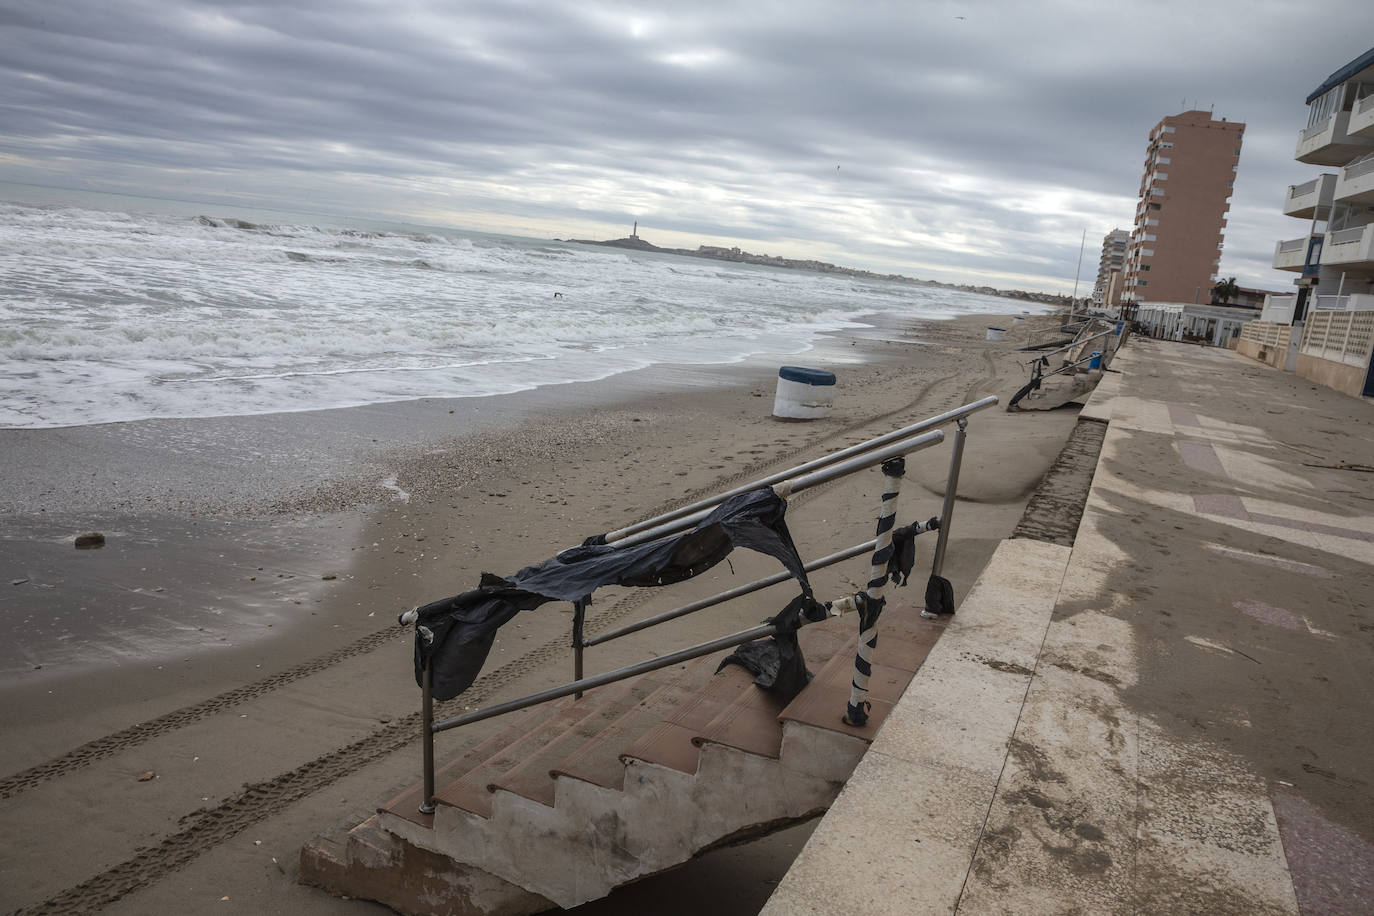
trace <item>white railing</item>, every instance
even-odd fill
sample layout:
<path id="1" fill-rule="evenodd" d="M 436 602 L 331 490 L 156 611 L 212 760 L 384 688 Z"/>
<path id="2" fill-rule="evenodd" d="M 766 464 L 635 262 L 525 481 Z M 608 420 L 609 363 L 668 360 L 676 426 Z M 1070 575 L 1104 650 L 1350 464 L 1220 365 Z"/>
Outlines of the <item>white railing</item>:
<path id="1" fill-rule="evenodd" d="M 1319 178 L 1300 185 L 1294 185 L 1289 187 L 1289 199 L 1295 199 L 1314 192 L 1317 188 L 1320 178 Z"/>
<path id="2" fill-rule="evenodd" d="M 1374 153 L 1356 161 L 1343 169 L 1343 176 L 1346 181 L 1374 172 Z"/>
<path id="3" fill-rule="evenodd" d="M 1340 230 L 1329 233 L 1328 238 L 1328 245 L 1334 245 L 1344 244 L 1361 241 L 1366 231 L 1366 227 L 1356 227 L 1354 228 Z"/>
<path id="4" fill-rule="evenodd" d="M 1278 249 L 1280 253 L 1287 253 L 1302 250 L 1308 240 L 1305 238 L 1292 239 L 1294 240 L 1280 241 Z"/>
<path id="5" fill-rule="evenodd" d="M 1367 366 L 1374 346 L 1374 310 L 1324 310 L 1308 313 L 1300 352 L 1305 355 L 1359 367 Z"/>
<path id="6" fill-rule="evenodd" d="M 1265 347 L 1275 347 L 1281 344 L 1287 344 L 1291 330 L 1291 324 L 1274 322 L 1250 321 L 1241 328 L 1240 338 Z"/>
<path id="7" fill-rule="evenodd" d="M 1361 114 L 1374 109 L 1374 94 L 1356 102 L 1354 111 Z"/>
<path id="8" fill-rule="evenodd" d="M 1324 132 L 1329 128 L 1334 117 L 1334 114 L 1303 130 L 1300 136 L 1300 141 L 1306 141 Z"/>

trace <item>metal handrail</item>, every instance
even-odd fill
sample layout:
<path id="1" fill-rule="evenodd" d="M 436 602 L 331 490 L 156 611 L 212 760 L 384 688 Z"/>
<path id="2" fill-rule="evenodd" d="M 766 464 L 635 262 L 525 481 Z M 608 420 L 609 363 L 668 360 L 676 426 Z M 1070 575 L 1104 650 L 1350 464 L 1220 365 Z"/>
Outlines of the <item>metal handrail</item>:
<path id="1" fill-rule="evenodd" d="M 829 467 L 824 467 L 806 474 L 774 483 L 772 489 L 783 498 L 853 472 L 878 464 L 889 458 L 926 448 L 944 441 L 944 431 L 934 430 L 923 435 L 897 442 L 875 451 L 869 451 Z M 626 547 L 655 540 L 691 527 L 708 517 L 715 510 L 712 506 L 622 538 L 612 546 Z M 986 398 L 994 405 L 997 401 L 996 397 Z"/>
<path id="2" fill-rule="evenodd" d="M 427 815 L 435 810 L 433 734 L 541 704 L 626 679 L 779 633 L 777 625 L 766 624 L 591 677 L 581 677 L 581 652 L 584 647 L 599 644 L 758 590 L 791 577 L 785 572 L 713 596 L 590 640 L 574 640 L 577 657 L 577 678 L 567 684 L 436 722 L 433 717 L 432 664 L 425 664 L 422 677 L 423 801 L 419 809 Z M 834 479 L 940 443 L 946 436 L 939 429 L 905 439 L 912 431 L 955 419 L 958 428 L 946 489 L 932 575 L 938 575 L 945 554 L 969 415 L 999 402 L 996 396 L 989 397 L 798 467 L 771 478 L 774 491 L 782 498 Z M 692 526 L 711 513 L 708 508 L 664 522 L 668 514 L 658 517 L 658 525 L 621 538 L 618 546 L 649 541 Z M 809 572 L 867 552 L 883 539 L 879 537 L 804 565 Z M 708 503 L 713 507 L 733 495 L 767 485 L 761 482 L 682 509 L 678 514 Z M 414 624 L 417 612 L 408 612 L 400 617 L 402 624 Z"/>
<path id="3" fill-rule="evenodd" d="M 998 403 L 997 397 L 986 397 L 960 407 L 811 461 L 713 496 L 608 533 L 604 537 L 606 543 L 613 544 L 639 532 L 660 526 L 668 522 L 717 505 L 732 497 L 783 481 L 793 476 L 808 472 L 865 451 L 970 415 Z"/>
<path id="4" fill-rule="evenodd" d="M 584 639 L 582 645 L 590 648 L 717 605 L 791 579 L 791 574 L 784 571 L 656 615 L 603 634 Z M 863 554 L 873 549 L 877 542 L 873 539 L 804 565 L 804 570 L 809 573 Z"/>
<path id="5" fill-rule="evenodd" d="M 436 733 L 498 716 L 623 680 L 775 634 L 779 631 L 777 625 L 765 624 L 602 674 L 584 678 L 561 686 L 433 723 L 430 733 Z"/>
<path id="6" fill-rule="evenodd" d="M 1044 353 L 1038 354 L 1034 360 L 1023 363 L 1023 365 L 1030 365 L 1048 357 L 1088 342 L 1099 338 L 1114 335 L 1116 331 L 1112 329 L 1087 338 L 1077 339 L 1070 343 L 1056 349 Z"/>

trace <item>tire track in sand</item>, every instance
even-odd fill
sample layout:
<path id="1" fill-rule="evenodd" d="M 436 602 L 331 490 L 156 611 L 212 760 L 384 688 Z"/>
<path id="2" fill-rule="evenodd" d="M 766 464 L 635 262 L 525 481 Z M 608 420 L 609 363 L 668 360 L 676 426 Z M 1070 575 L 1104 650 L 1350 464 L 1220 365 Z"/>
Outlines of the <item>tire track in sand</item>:
<path id="1" fill-rule="evenodd" d="M 86 913 L 108 906 L 186 865 L 209 850 L 252 826 L 365 766 L 415 742 L 420 736 L 421 714 L 417 711 L 384 725 L 363 738 L 311 760 L 273 778 L 245 785 L 242 790 L 213 808 L 199 809 L 181 818 L 188 826 L 99 874 L 37 903 L 13 911 L 13 916 L 62 913 Z M 557 637 L 480 678 L 457 699 L 435 704 L 436 719 L 457 712 L 461 705 L 476 706 L 486 702 L 508 682 L 563 657 L 568 653 L 567 637 Z M 648 589 L 632 592 L 587 622 L 588 636 L 605 631 L 649 598 Z M 395 627 L 372 636 L 409 635 L 409 628 Z M 181 712 L 207 705 L 239 691 L 232 691 Z M 337 652 L 306 665 L 321 664 Z M 793 497 L 794 502 L 804 501 L 808 493 Z M 758 473 L 757 466 L 743 473 Z"/>
<path id="2" fill-rule="evenodd" d="M 345 776 L 414 742 L 419 736 L 421 713 L 414 712 L 383 726 L 371 734 L 270 779 L 251 784 L 213 808 L 200 809 L 182 818 L 188 825 L 154 845 L 137 850 L 132 857 L 41 902 L 14 911 L 15 916 L 43 913 L 80 913 L 103 908 L 156 881 L 284 807 L 318 792 Z M 268 692 L 410 633 L 408 628 L 388 627 L 301 665 L 99 739 L 0 782 L 1 799 L 75 769 Z M 565 636 L 548 641 L 477 680 L 460 698 L 435 705 L 440 718 L 461 703 L 481 705 L 510 681 L 567 654 Z M 587 621 L 589 636 L 607 630 L 647 600 L 648 592 L 634 592 L 616 601 Z M 795 449 L 801 451 L 889 418 L 913 407 L 934 387 L 952 376 L 928 382 L 907 406 L 844 426 Z M 726 485 L 760 474 L 785 459 L 760 461 L 724 480 Z M 812 494 L 829 489 L 828 485 L 792 497 L 792 503 L 805 503 Z M 699 497 L 680 498 L 679 505 Z M 707 493 L 719 491 L 720 482 Z"/>
<path id="3" fill-rule="evenodd" d="M 375 649 L 409 633 L 405 628 L 387 627 L 364 636 L 338 649 L 278 673 L 87 742 L 63 754 L 0 779 L 0 800 L 7 799 L 59 777 L 178 729 L 185 727 Z M 797 446 L 794 451 L 801 452 L 897 415 L 919 404 L 932 388 L 955 377 L 951 375 L 926 382 L 908 405 L 849 424 Z M 650 517 L 703 498 L 756 476 L 784 460 L 777 458 L 753 464 L 730 476 L 720 479 L 711 487 L 695 490 L 650 513 Z M 615 613 L 617 619 L 637 607 L 638 601 L 621 609 L 627 598 L 608 607 L 597 619 L 610 621 L 606 614 Z M 512 676 L 524 673 L 523 668 Z"/>

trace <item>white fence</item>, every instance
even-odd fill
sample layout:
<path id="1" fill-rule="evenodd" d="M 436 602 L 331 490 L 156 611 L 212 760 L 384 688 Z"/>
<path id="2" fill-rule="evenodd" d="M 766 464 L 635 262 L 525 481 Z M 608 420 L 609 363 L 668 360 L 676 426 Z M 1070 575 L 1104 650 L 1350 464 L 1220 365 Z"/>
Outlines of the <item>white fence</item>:
<path id="1" fill-rule="evenodd" d="M 1243 327 L 1240 334 L 1240 339 L 1252 342 L 1265 347 L 1287 346 L 1290 338 L 1292 324 L 1274 322 L 1252 321 Z"/>
<path id="2" fill-rule="evenodd" d="M 1311 312 L 1307 317 L 1300 352 L 1306 355 L 1359 367 L 1368 366 L 1374 346 L 1374 310 L 1356 310 L 1338 311 L 1323 310 Z"/>

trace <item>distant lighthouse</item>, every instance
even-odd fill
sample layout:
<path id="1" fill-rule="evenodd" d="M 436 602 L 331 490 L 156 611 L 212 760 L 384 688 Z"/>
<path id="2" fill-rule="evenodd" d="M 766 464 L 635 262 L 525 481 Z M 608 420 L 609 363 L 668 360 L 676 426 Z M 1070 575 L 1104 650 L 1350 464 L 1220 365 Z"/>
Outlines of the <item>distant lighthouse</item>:
<path id="1" fill-rule="evenodd" d="M 631 238 L 638 239 L 637 232 L 637 221 L 634 221 L 634 225 L 632 231 Z"/>

